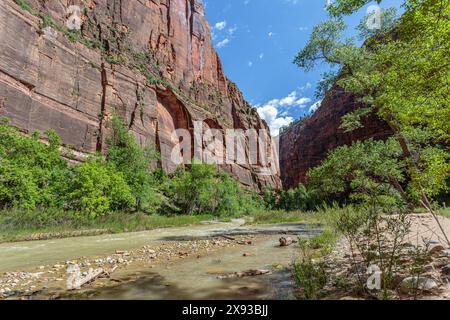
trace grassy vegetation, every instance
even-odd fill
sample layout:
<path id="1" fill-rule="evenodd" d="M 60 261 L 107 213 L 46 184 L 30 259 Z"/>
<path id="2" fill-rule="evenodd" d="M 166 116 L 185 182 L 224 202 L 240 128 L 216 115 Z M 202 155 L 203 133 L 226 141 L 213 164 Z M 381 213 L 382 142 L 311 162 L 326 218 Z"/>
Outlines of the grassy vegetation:
<path id="1" fill-rule="evenodd" d="M 88 235 L 142 231 L 160 228 L 185 226 L 198 224 L 203 221 L 209 221 L 215 218 L 210 215 L 185 215 L 167 216 L 149 215 L 142 213 L 130 214 L 126 212 L 119 212 L 94 219 L 92 219 L 77 212 L 51 209 L 44 211 L 4 210 L 0 212 L 0 242 L 23 241 L 70 237 Z"/>
<path id="2" fill-rule="evenodd" d="M 81 236 L 114 233 L 132 232 L 150 230 L 158 228 L 178 227 L 198 224 L 203 221 L 219 221 L 228 222 L 234 217 L 228 216 L 220 217 L 206 214 L 198 215 L 173 215 L 169 216 L 159 215 L 150 215 L 143 213 L 115 212 L 111 214 L 93 218 L 88 215 L 84 215 L 77 211 L 64 211 L 59 209 L 33 210 L 26 210 L 12 209 L 0 211 L 0 242 L 35 240 Z M 249 214 L 244 217 L 250 224 L 300 223 L 315 224 L 324 224 L 323 214 L 311 212 L 263 211 Z M 311 240 L 311 247 L 317 249 L 330 247 L 327 243 L 330 234 L 326 232 Z M 240 218 L 239 214 L 233 218 Z"/>
<path id="3" fill-rule="evenodd" d="M 322 297 L 322 290 L 328 280 L 328 277 L 321 261 L 324 257 L 332 251 L 339 237 L 339 235 L 333 226 L 330 216 L 334 213 L 332 208 L 325 208 L 315 211 L 306 212 L 300 211 L 285 211 L 281 210 L 275 211 L 266 211 L 260 212 L 247 216 L 249 223 L 256 224 L 295 223 L 319 224 L 325 231 L 317 236 L 310 239 L 299 239 L 299 246 L 303 257 L 294 264 L 293 275 L 299 290 L 299 299 L 318 299 Z"/>
<path id="4" fill-rule="evenodd" d="M 298 222 L 307 223 L 323 223 L 323 215 L 319 212 L 310 212 L 294 211 L 274 210 L 271 211 L 260 211 L 247 215 L 248 223 L 255 224 L 265 224 L 288 223 L 300 223 Z"/>
<path id="5" fill-rule="evenodd" d="M 327 275 L 322 265 L 322 264 L 315 263 L 310 259 L 305 259 L 300 262 L 297 262 L 294 266 L 294 277 L 299 288 L 301 292 L 301 297 L 299 298 L 310 300 L 318 299 L 322 297 L 322 289 L 326 284 L 328 280 Z"/>
<path id="6" fill-rule="evenodd" d="M 450 218 L 450 208 L 446 208 L 444 209 L 440 209 L 439 212 L 442 216 L 449 218 Z"/>
<path id="7" fill-rule="evenodd" d="M 328 280 L 328 276 L 325 270 L 322 257 L 324 257 L 332 251 L 339 237 L 337 232 L 332 229 L 329 225 L 324 225 L 325 229 L 323 233 L 311 239 L 300 239 L 299 245 L 302 252 L 302 258 L 294 264 L 294 278 L 299 289 L 299 299 L 317 299 L 321 298 L 323 293 L 322 291 Z"/>

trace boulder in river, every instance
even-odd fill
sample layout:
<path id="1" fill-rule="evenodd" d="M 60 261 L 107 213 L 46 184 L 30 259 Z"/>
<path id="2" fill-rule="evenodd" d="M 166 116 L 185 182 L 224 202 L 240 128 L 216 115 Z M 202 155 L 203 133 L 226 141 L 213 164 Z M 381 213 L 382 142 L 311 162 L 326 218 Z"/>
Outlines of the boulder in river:
<path id="1" fill-rule="evenodd" d="M 282 247 L 286 247 L 292 245 L 294 243 L 295 243 L 297 242 L 290 237 L 281 237 L 279 240 L 281 248 Z"/>

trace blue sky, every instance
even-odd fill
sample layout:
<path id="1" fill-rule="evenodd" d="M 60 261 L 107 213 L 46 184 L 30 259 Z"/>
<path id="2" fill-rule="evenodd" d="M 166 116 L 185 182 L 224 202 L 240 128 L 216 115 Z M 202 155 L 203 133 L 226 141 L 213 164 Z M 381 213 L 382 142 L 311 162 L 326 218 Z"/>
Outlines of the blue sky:
<path id="1" fill-rule="evenodd" d="M 260 114 L 269 124 L 274 134 L 278 133 L 279 128 L 309 112 L 311 108 L 318 100 L 314 96 L 316 86 L 321 77 L 322 72 L 327 71 L 325 65 L 312 72 L 306 73 L 295 66 L 292 62 L 296 54 L 307 42 L 313 27 L 328 18 L 324 8 L 327 0 L 204 0 L 207 18 L 211 24 L 214 44 L 221 58 L 226 75 L 239 86 L 247 100 L 254 106 L 258 108 Z M 349 26 L 348 36 L 356 35 L 354 28 L 366 14 L 367 6 L 358 13 L 346 19 Z M 399 8 L 402 0 L 384 0 L 380 7 L 385 8 L 394 6 Z"/>

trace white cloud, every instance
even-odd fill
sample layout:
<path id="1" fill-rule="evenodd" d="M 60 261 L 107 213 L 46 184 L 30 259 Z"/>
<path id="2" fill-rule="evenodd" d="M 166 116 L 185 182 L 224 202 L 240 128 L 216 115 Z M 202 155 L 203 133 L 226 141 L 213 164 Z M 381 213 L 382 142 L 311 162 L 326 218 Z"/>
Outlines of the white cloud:
<path id="1" fill-rule="evenodd" d="M 294 104 L 296 100 L 297 96 L 297 95 L 296 91 L 292 91 L 287 97 L 281 99 L 279 103 L 279 105 L 284 106 L 290 106 Z"/>
<path id="2" fill-rule="evenodd" d="M 305 108 L 307 103 L 311 102 L 311 99 L 304 97 L 299 97 L 297 91 L 293 91 L 285 97 L 278 99 L 273 99 L 261 106 L 256 106 L 259 114 L 268 124 L 270 128 L 272 135 L 275 136 L 279 135 L 279 132 L 281 128 L 288 125 L 294 121 L 294 118 L 289 116 L 289 111 L 285 109 L 290 108 L 296 106 L 300 108 Z"/>
<path id="3" fill-rule="evenodd" d="M 312 113 L 313 113 L 317 111 L 320 107 L 322 103 L 322 100 L 320 100 L 318 101 L 311 106 L 309 110 L 311 114 Z"/>
<path id="4" fill-rule="evenodd" d="M 217 22 L 215 25 L 215 29 L 219 30 L 223 30 L 226 27 L 227 23 L 226 21 L 220 21 L 222 22 Z"/>
<path id="5" fill-rule="evenodd" d="M 252 67 L 253 66 L 253 62 L 251 61 L 249 61 L 248 64 L 249 67 Z"/>
<path id="6" fill-rule="evenodd" d="M 269 101 L 269 103 L 261 107 L 257 108 L 260 117 L 266 121 L 270 129 L 272 136 L 278 136 L 281 128 L 288 125 L 295 120 L 291 117 L 278 117 L 278 109 L 273 105 Z"/>
<path id="7" fill-rule="evenodd" d="M 234 35 L 238 28 L 236 25 L 232 27 L 227 28 L 227 23 L 224 19 L 224 21 L 217 22 L 212 29 L 211 34 L 214 41 L 221 38 L 223 39 L 216 44 L 217 48 L 221 48 L 227 45 L 234 39 Z"/>
<path id="8" fill-rule="evenodd" d="M 296 102 L 297 105 L 305 105 L 310 102 L 311 102 L 311 99 L 304 97 L 299 99 Z"/>
<path id="9" fill-rule="evenodd" d="M 227 45 L 230 41 L 228 38 L 225 38 L 225 39 L 221 41 L 218 43 L 217 42 L 217 47 L 220 48 L 221 48 Z"/>
<path id="10" fill-rule="evenodd" d="M 288 96 L 283 98 L 279 100 L 279 105 L 281 106 L 285 106 L 289 107 L 294 106 L 298 106 L 302 108 L 308 103 L 311 102 L 311 99 L 304 97 L 299 98 L 298 95 L 297 91 L 292 91 Z"/>
<path id="11" fill-rule="evenodd" d="M 228 29 L 228 31 L 229 35 L 233 35 L 238 29 L 238 28 L 239 27 L 235 26 Z"/>

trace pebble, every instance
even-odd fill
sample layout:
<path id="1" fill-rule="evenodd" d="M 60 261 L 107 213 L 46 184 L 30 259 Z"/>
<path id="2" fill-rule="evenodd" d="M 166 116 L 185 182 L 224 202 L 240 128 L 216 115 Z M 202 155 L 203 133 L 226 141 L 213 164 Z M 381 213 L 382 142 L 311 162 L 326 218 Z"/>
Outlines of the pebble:
<path id="1" fill-rule="evenodd" d="M 437 288 L 438 288 L 438 284 L 432 279 L 424 277 L 408 277 L 404 279 L 403 280 L 400 285 L 400 291 L 404 293 L 408 293 L 416 288 L 419 290 L 424 291 L 431 291 Z"/>
<path id="2" fill-rule="evenodd" d="M 429 249 L 429 253 L 431 254 L 435 254 L 440 252 L 444 250 L 444 247 L 442 245 L 438 244 L 434 245 L 432 245 Z"/>
<path id="3" fill-rule="evenodd" d="M 450 264 L 448 264 L 442 269 L 442 273 L 446 275 L 450 275 Z"/>

